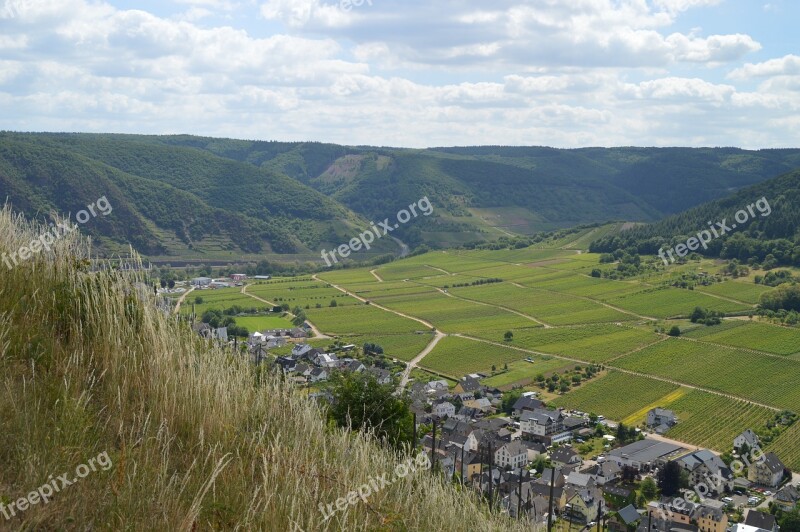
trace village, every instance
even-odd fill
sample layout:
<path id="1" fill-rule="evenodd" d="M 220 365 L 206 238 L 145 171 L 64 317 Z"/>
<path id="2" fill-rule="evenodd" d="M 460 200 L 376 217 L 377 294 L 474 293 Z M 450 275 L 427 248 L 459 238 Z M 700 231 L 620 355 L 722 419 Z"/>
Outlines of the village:
<path id="1" fill-rule="evenodd" d="M 494 509 L 545 527 L 549 517 L 577 529 L 601 528 L 614 531 L 650 530 L 700 532 L 779 532 L 776 520 L 769 510 L 774 507 L 791 512 L 800 500 L 800 492 L 792 482 L 792 473 L 774 453 L 761 453 L 759 437 L 750 429 L 737 436 L 726 455 L 668 440 L 661 436 L 680 421 L 671 410 L 656 408 L 649 411 L 643 428 L 629 428 L 589 413 L 548 408 L 535 391 L 524 392 L 504 410 L 506 392 L 480 384 L 481 374 L 465 375 L 453 388 L 445 379 L 413 380 L 407 389 L 415 419 L 419 448 L 430 454 L 434 469 L 445 477 L 477 491 Z M 403 363 L 381 367 L 365 362 L 362 349 L 354 345 L 338 345 L 330 352 L 301 343 L 294 345 L 290 354 L 276 357 L 273 364 L 297 385 L 313 387 L 309 397 L 325 403 L 335 400 L 323 385 L 334 372 L 368 372 L 382 385 L 398 386 Z M 247 342 L 254 362 L 258 360 L 263 349 L 285 346 L 296 330 L 255 332 Z M 669 471 L 675 471 L 673 494 L 659 496 L 669 481 Z M 731 460 L 743 459 L 746 467 L 737 469 Z"/>

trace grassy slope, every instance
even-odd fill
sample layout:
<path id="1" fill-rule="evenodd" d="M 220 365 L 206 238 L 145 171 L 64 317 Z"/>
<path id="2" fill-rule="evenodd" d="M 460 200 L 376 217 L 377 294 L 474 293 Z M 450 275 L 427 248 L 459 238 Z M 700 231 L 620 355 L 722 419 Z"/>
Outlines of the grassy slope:
<path id="1" fill-rule="evenodd" d="M 17 529 L 181 530 L 206 529 L 287 530 L 373 530 L 513 530 L 515 525 L 484 513 L 466 494 L 459 494 L 429 474 L 410 475 L 325 523 L 317 505 L 333 501 L 375 476 L 391 471 L 398 458 L 367 439 L 327 427 L 316 407 L 266 375 L 258 387 L 250 365 L 199 340 L 184 327 L 153 308 L 147 295 L 138 296 L 127 275 L 82 272 L 79 260 L 89 253 L 85 242 L 63 238 L 51 256 L 41 254 L 0 276 L 0 497 L 6 503 L 31 491 L 52 476 L 71 471 L 105 450 L 114 464 L 110 471 L 94 473 L 60 493 L 47 505 L 37 506 L 1 525 Z M 40 228 L 23 226 L 6 211 L 0 212 L 0 253 L 18 249 L 39 234 Z"/>

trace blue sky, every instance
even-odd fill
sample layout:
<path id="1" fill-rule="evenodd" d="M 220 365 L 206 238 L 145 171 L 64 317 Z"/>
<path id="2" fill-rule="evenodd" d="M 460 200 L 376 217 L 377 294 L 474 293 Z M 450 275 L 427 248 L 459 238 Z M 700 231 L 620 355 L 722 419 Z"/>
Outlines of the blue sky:
<path id="1" fill-rule="evenodd" d="M 800 56 L 794 23 L 800 19 L 800 2 L 789 0 L 177 0 L 106 1 L 72 0 L 0 0 L 0 129 L 34 131 L 79 131 L 167 134 L 178 133 L 244 138 L 418 147 L 490 144 L 570 147 L 636 145 L 659 146 L 739 146 L 747 148 L 797 147 L 800 130 Z"/>

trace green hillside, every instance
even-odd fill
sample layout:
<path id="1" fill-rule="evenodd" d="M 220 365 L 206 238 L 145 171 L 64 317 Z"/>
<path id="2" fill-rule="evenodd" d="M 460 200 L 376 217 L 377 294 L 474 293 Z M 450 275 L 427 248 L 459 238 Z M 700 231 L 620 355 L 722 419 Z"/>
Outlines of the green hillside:
<path id="1" fill-rule="evenodd" d="M 538 147 L 471 147 L 420 150 L 220 139 L 182 135 L 160 136 L 101 134 L 31 134 L 0 132 L 0 191 L 14 207 L 30 216 L 75 212 L 104 194 L 114 206 L 116 215 L 83 227 L 105 252 L 125 251 L 129 243 L 149 257 L 179 263 L 181 259 L 197 261 L 280 260 L 319 261 L 319 251 L 346 243 L 371 221 L 382 221 L 426 195 L 434 206 L 434 214 L 402 224 L 393 233 L 413 249 L 420 245 L 449 247 L 614 220 L 652 222 L 800 167 L 800 150 L 766 150 L 659 148 L 591 148 L 568 150 Z M 355 255 L 360 259 L 398 252 L 398 245 L 388 238 L 378 241 L 368 254 Z"/>
<path id="2" fill-rule="evenodd" d="M 761 263 L 771 254 L 777 264 L 800 265 L 800 171 L 795 171 L 741 190 L 725 198 L 710 202 L 650 225 L 643 225 L 627 231 L 601 238 L 591 244 L 591 250 L 597 252 L 607 252 L 634 247 L 642 254 L 656 254 L 660 248 L 672 247 L 707 229 L 709 221 L 715 225 L 724 221 L 731 228 L 726 234 L 712 240 L 707 244 L 708 250 L 701 248 L 697 251 L 708 256 L 735 259 L 744 262 L 752 259 Z M 741 210 L 747 215 L 747 221 L 737 224 L 736 216 Z M 747 211 L 751 206 L 754 216 Z M 746 219 L 743 213 L 739 221 Z"/>

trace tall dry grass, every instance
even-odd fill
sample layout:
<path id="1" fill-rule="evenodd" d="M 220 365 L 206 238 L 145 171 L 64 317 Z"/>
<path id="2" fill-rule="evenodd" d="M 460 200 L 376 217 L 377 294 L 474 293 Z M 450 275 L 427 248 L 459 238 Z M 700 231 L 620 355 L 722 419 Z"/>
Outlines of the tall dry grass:
<path id="1" fill-rule="evenodd" d="M 43 252 L 9 270 L 0 262 L 0 500 L 8 504 L 55 477 L 106 451 L 115 465 L 107 471 L 98 471 L 56 495 L 49 504 L 36 506 L 7 521 L 0 514 L 0 529 L 51 530 L 493 530 L 531 529 L 487 512 L 472 496 L 425 472 L 410 475 L 326 522 L 317 506 L 334 502 L 371 478 L 392 471 L 402 458 L 362 436 L 327 426 L 316 406 L 267 374 L 259 380 L 248 363 L 195 337 L 186 327 L 155 308 L 149 290 L 136 290 L 137 274 L 90 270 L 87 260 L 91 252 L 89 242 L 76 235 L 62 238 L 51 252 Z M 16 251 L 46 230 L 17 218 L 6 208 L 0 212 L 0 253 Z"/>

